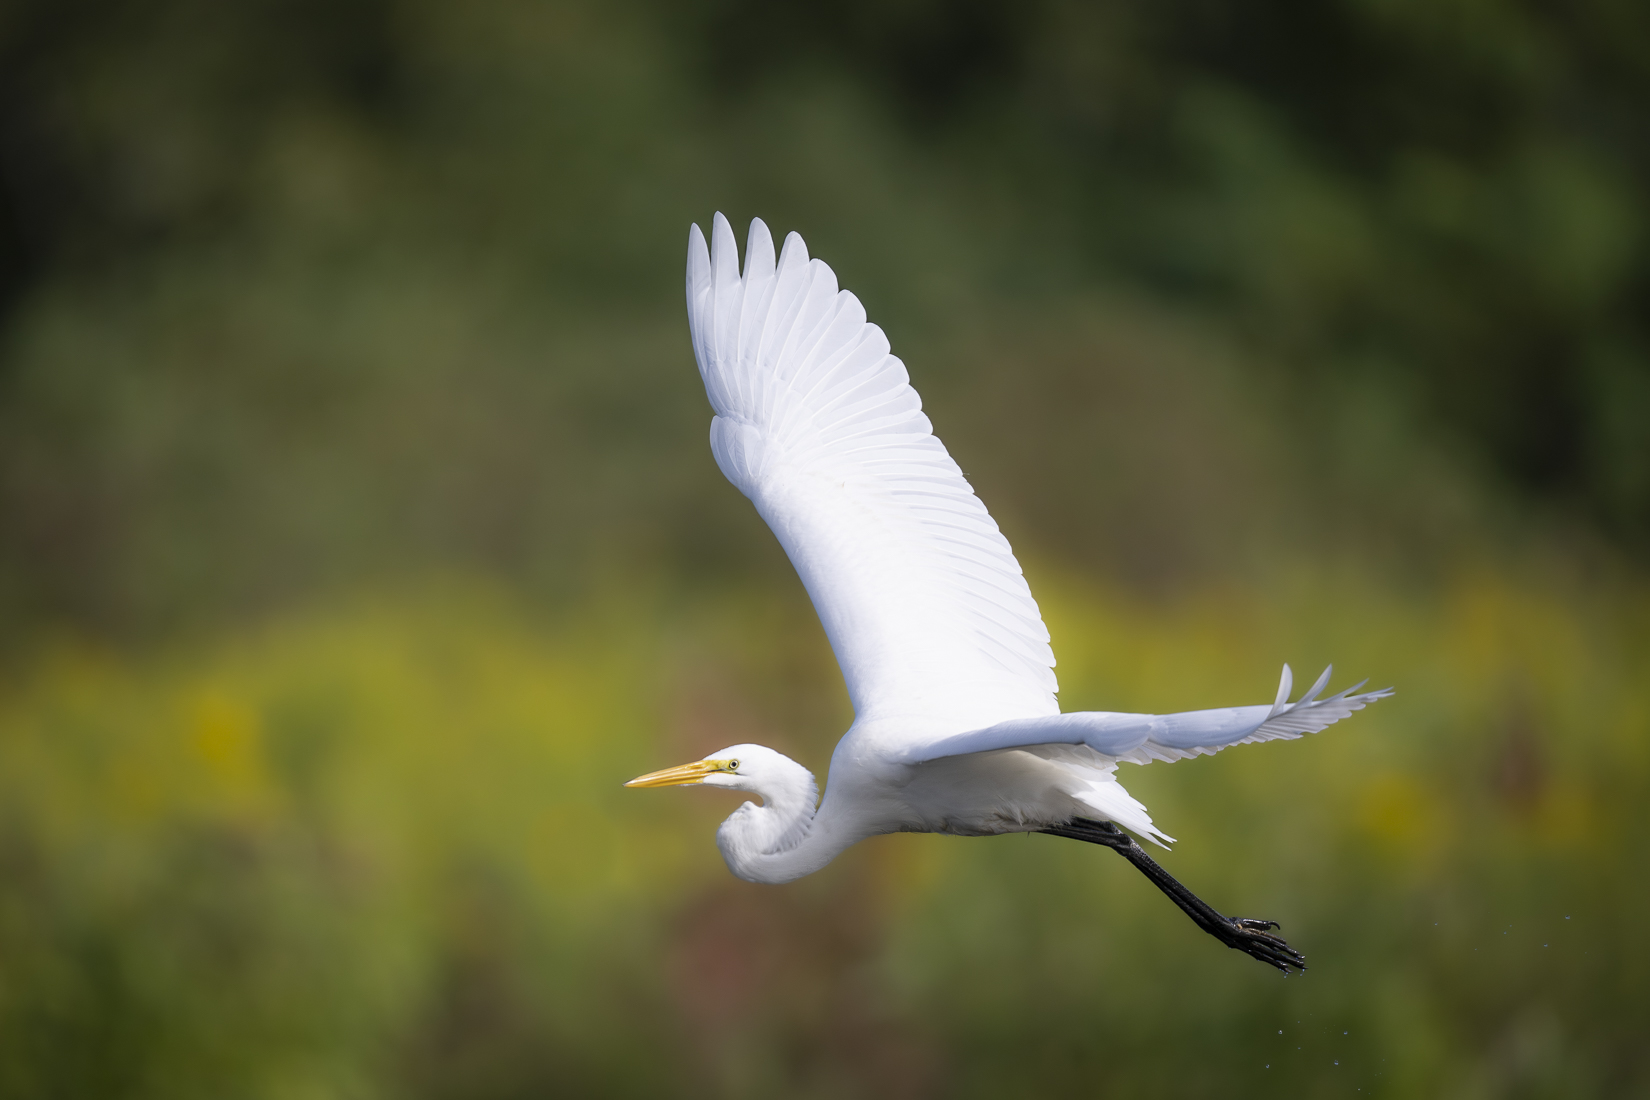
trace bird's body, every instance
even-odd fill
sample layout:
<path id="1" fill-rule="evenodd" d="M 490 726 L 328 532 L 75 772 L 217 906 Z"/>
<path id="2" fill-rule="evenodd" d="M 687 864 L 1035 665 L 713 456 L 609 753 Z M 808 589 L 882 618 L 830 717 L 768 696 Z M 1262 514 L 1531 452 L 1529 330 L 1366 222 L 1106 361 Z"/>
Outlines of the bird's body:
<path id="1" fill-rule="evenodd" d="M 725 821 L 716 838 L 732 872 L 750 881 L 779 884 L 812 873 L 861 838 L 896 831 L 981 835 L 1041 831 L 1107 844 L 1134 861 L 1201 924 L 1229 919 L 1201 914 L 1161 880 L 1173 883 L 1117 826 L 1158 842 L 1168 840 L 1116 779 L 1117 764 L 1179 759 L 1236 744 L 1313 733 L 1387 693 L 1342 693 L 1319 700 L 1330 671 L 1292 705 L 1288 665 L 1275 704 L 1161 715 L 1059 711 L 1048 632 L 1009 545 L 938 439 L 880 329 L 793 232 L 777 262 L 766 226 L 753 221 L 742 275 L 731 229 L 718 213 L 709 250 L 696 225 L 690 235 L 687 294 L 694 350 L 713 409 L 711 449 L 725 476 L 752 501 L 788 554 L 812 599 L 844 675 L 856 719 L 834 751 L 823 801 L 808 770 L 772 750 L 745 744 L 631 782 L 638 787 L 696 783 L 757 793 L 764 805 L 747 802 Z M 1299 956 L 1247 921 L 1207 929 L 1276 966 L 1299 965 Z"/>

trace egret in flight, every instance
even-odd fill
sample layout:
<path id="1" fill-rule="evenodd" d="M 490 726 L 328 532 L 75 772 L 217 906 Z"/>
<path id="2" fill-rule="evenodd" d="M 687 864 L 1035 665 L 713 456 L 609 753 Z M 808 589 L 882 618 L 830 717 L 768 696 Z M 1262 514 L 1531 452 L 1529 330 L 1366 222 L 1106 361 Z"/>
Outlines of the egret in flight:
<path id="1" fill-rule="evenodd" d="M 1291 672 L 1285 664 L 1275 703 L 1159 715 L 1060 711 L 1048 632 L 1010 546 L 930 426 L 902 363 L 855 298 L 792 232 L 776 260 L 768 227 L 753 220 L 741 275 L 733 231 L 718 212 L 709 249 L 697 224 L 690 232 L 685 289 L 693 348 L 712 408 L 710 447 L 720 470 L 752 503 L 780 541 L 811 598 L 843 674 L 856 718 L 833 752 L 823 800 L 808 769 L 772 749 L 744 743 L 629 781 L 634 788 L 694 784 L 755 794 L 720 825 L 716 841 L 732 873 L 753 883 L 787 883 L 820 869 L 847 847 L 870 836 L 899 831 L 974 836 L 1036 831 L 1104 845 L 1123 855 L 1210 935 L 1287 973 L 1305 958 L 1272 933 L 1275 921 L 1224 917 L 1169 875 L 1130 835 L 1170 842 L 1116 779 L 1118 762 L 1173 761 L 1249 742 L 1296 738 L 1326 727 L 1391 691 L 1354 694 L 1362 684 L 1321 699 L 1330 669 L 1291 704 Z"/>

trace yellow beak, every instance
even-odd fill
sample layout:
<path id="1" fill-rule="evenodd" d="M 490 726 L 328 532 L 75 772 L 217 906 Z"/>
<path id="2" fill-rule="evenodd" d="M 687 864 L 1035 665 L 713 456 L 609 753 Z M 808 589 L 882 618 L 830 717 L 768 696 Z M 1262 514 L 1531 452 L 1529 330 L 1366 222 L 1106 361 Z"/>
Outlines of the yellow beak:
<path id="1" fill-rule="evenodd" d="M 627 782 L 624 786 L 641 788 L 700 783 L 707 776 L 723 770 L 726 762 L 717 760 L 702 760 L 646 774 Z"/>

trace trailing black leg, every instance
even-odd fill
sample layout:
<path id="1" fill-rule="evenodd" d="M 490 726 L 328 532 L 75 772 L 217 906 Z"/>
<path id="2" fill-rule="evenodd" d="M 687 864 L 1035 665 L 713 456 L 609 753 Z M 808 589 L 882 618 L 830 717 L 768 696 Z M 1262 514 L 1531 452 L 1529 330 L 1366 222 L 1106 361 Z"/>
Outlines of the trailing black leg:
<path id="1" fill-rule="evenodd" d="M 1305 971 L 1304 957 L 1279 937 L 1269 934 L 1280 925 L 1273 921 L 1225 917 L 1213 909 L 1180 883 L 1149 856 L 1133 838 L 1113 823 L 1076 818 L 1061 825 L 1039 830 L 1046 833 L 1103 845 L 1114 849 L 1144 874 L 1201 928 L 1228 946 L 1246 953 L 1281 970 L 1287 975 L 1291 967 Z"/>

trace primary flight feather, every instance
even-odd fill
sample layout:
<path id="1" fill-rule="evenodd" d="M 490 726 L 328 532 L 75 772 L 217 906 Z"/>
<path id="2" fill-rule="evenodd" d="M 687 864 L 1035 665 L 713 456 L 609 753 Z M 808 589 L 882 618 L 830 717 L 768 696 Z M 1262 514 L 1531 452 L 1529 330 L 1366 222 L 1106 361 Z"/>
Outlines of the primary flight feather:
<path id="1" fill-rule="evenodd" d="M 812 599 L 844 676 L 856 719 L 833 753 L 824 800 L 806 768 L 761 745 L 735 745 L 696 762 L 637 778 L 629 786 L 699 784 L 756 792 L 765 804 L 744 803 L 720 828 L 717 841 L 732 872 L 753 882 L 782 883 L 811 873 L 859 839 L 896 830 L 976 835 L 1040 830 L 1103 844 L 1128 857 L 1207 932 L 1285 971 L 1304 961 L 1261 921 L 1222 917 L 1166 874 L 1122 829 L 1159 841 L 1169 840 L 1115 778 L 1117 763 L 1182 759 L 1231 745 L 1314 733 L 1388 693 L 1349 690 L 1321 699 L 1329 670 L 1294 704 L 1287 664 L 1275 703 L 1163 715 L 1059 711 L 1048 631 L 1009 544 L 937 437 L 887 339 L 824 262 L 809 257 L 801 237 L 791 232 L 777 258 L 766 225 L 752 221 L 742 273 L 731 226 L 717 213 L 709 248 L 697 225 L 690 230 L 686 287 L 692 345 L 712 408 L 711 451 L 727 479 L 749 498 L 778 538 Z"/>

